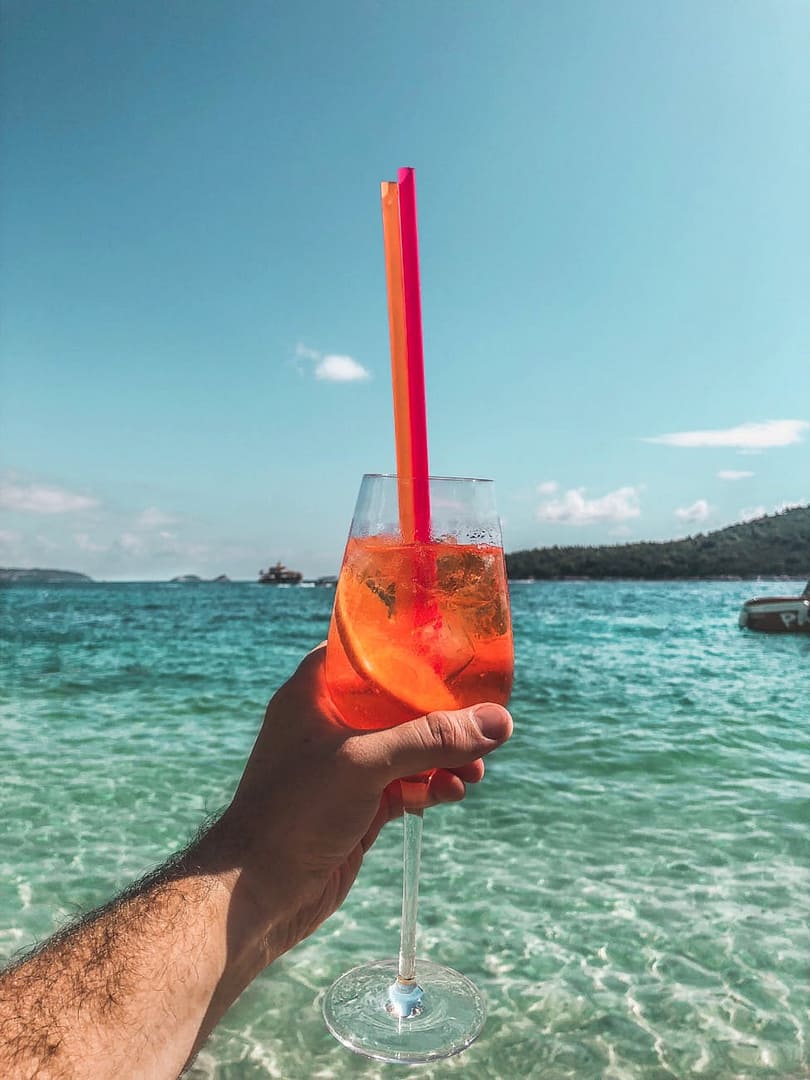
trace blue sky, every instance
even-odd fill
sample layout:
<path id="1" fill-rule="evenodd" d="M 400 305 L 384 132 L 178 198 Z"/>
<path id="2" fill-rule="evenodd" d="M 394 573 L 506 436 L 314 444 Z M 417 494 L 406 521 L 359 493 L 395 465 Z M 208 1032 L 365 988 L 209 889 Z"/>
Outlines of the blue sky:
<path id="1" fill-rule="evenodd" d="M 667 538 L 706 530 L 810 498 L 810 8 L 797 0 L 538 2 L 223 2 L 2 0 L 2 103 L 0 457 L 0 564 L 74 568 L 104 579 L 164 578 L 183 572 L 249 578 L 276 558 L 309 574 L 336 572 L 362 472 L 394 469 L 379 183 L 407 163 L 417 170 L 431 471 L 495 478 L 507 547 Z"/>

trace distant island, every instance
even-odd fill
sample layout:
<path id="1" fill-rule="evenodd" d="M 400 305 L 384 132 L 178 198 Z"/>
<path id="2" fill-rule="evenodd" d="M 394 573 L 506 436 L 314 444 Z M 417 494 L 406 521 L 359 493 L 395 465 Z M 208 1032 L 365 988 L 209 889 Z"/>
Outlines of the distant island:
<path id="1" fill-rule="evenodd" d="M 212 579 L 204 579 L 192 573 L 187 575 L 181 575 L 170 579 L 170 583 L 194 584 L 201 583 L 230 583 L 231 579 L 226 575 L 222 574 Z"/>
<path id="2" fill-rule="evenodd" d="M 84 583 L 93 582 L 92 578 L 87 575 L 77 572 L 53 569 L 47 569 L 33 568 L 29 569 L 17 568 L 0 568 L 0 584 L 53 584 Z"/>
<path id="3" fill-rule="evenodd" d="M 507 572 L 510 579 L 558 580 L 571 578 L 672 580 L 677 579 L 784 577 L 803 579 L 810 577 L 810 505 L 791 509 L 707 533 L 667 542 L 642 542 L 597 546 L 554 546 L 514 552 L 506 556 Z"/>

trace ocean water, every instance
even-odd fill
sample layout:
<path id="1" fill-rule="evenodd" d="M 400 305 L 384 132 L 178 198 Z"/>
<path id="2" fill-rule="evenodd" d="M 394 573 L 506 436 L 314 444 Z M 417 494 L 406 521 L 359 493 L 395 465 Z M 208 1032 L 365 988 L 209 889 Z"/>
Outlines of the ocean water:
<path id="1" fill-rule="evenodd" d="M 423 1077 L 505 1078 L 753 1078 L 810 1076 L 810 637 L 767 637 L 737 629 L 738 605 L 757 590 L 745 583 L 571 583 L 513 584 L 517 661 L 513 741 L 489 761 L 486 781 L 461 804 L 426 814 L 419 952 L 465 971 L 487 994 L 490 1015 L 480 1041 L 457 1059 L 421 1069 Z M 327 589 L 132 584 L 13 588 L 0 591 L 3 683 L 0 710 L 0 958 L 10 957 L 78 912 L 97 905 L 186 842 L 204 818 L 224 804 L 236 783 L 268 698 L 306 651 L 326 635 L 332 595 Z M 199 1080 L 389 1077 L 399 1070 L 358 1058 L 334 1042 L 323 1027 L 319 1000 L 332 980 L 351 966 L 396 950 L 400 897 L 400 829 L 393 824 L 374 847 L 345 906 L 312 937 L 274 965 L 247 990 L 200 1054 L 189 1075 Z M 778 583 L 758 590 L 785 593 L 804 584 Z"/>

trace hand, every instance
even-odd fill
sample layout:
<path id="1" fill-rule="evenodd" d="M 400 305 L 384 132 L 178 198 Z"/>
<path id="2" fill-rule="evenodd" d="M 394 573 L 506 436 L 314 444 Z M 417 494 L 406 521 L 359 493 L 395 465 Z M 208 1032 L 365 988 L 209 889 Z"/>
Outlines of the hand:
<path id="1" fill-rule="evenodd" d="M 313 932 L 344 900 L 358 872 L 364 856 L 385 823 L 402 813 L 401 778 L 436 769 L 425 783 L 407 784 L 409 809 L 464 799 L 467 784 L 479 782 L 484 774 L 483 757 L 508 739 L 513 728 L 510 714 L 500 705 L 486 704 L 451 712 L 437 712 L 391 729 L 362 733 L 346 727 L 329 695 L 324 672 L 325 646 L 320 646 L 306 657 L 296 672 L 268 703 L 264 722 L 234 798 L 214 831 L 228 835 L 231 847 L 239 848 L 241 867 L 254 902 L 274 926 L 268 937 L 268 962 Z"/>
<path id="2" fill-rule="evenodd" d="M 483 777 L 482 757 L 510 737 L 512 719 L 503 707 L 490 705 L 431 715 L 381 732 L 354 732 L 344 726 L 324 683 L 324 648 L 310 654 L 268 705 L 264 722 L 233 801 L 219 820 L 179 857 L 136 884 L 111 903 L 53 937 L 25 960 L 0 976 L 0 1072 L 3 1076 L 68 1075 L 98 1080 L 121 1076 L 176 1077 L 234 1000 L 268 963 L 314 930 L 342 902 L 382 824 L 402 811 L 398 778 L 435 769 L 428 783 L 406 785 L 421 806 L 462 799 L 466 785 Z"/>

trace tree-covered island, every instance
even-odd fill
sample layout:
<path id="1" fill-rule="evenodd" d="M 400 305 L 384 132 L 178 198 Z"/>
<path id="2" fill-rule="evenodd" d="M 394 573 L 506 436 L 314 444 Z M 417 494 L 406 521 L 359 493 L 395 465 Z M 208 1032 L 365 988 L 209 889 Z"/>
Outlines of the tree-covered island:
<path id="1" fill-rule="evenodd" d="M 609 579 L 646 579 L 755 578 L 759 576 L 786 576 L 799 579 L 810 578 L 810 505 L 787 510 L 708 533 L 666 542 L 639 542 L 599 546 L 554 546 L 514 552 L 506 556 L 507 572 L 510 579 L 555 579 L 578 578 Z"/>
<path id="2" fill-rule="evenodd" d="M 0 568 L 0 585 L 17 584 L 49 585 L 54 584 L 75 584 L 92 582 L 92 578 L 82 573 L 55 569 L 31 568 Z"/>

